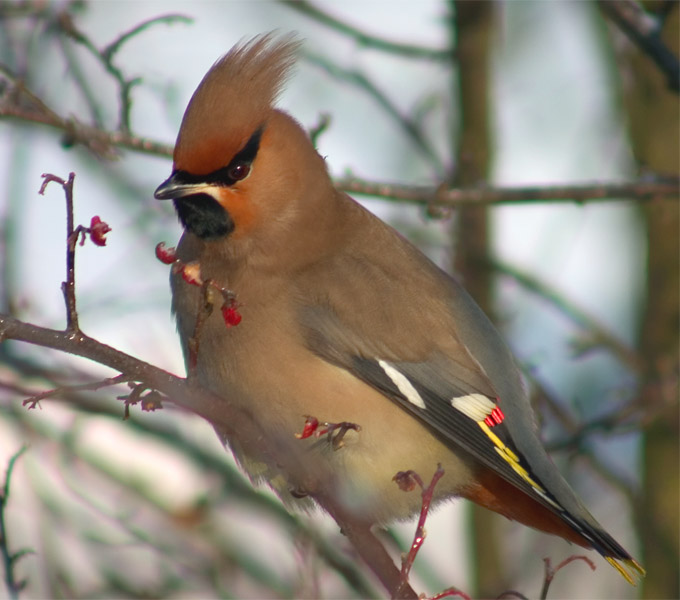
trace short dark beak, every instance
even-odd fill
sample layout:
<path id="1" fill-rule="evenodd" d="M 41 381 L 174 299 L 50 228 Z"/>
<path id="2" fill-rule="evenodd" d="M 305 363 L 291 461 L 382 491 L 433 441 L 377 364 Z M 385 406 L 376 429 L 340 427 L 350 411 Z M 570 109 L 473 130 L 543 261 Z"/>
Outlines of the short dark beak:
<path id="1" fill-rule="evenodd" d="M 204 191 L 206 186 L 204 183 L 191 184 L 178 182 L 176 178 L 176 174 L 173 174 L 156 189 L 154 193 L 154 197 L 159 200 L 167 200 L 179 198 Z"/>

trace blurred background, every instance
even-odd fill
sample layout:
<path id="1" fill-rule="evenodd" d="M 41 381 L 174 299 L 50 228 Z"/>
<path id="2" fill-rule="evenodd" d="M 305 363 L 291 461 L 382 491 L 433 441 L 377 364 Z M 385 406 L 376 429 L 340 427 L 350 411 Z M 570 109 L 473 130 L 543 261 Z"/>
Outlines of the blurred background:
<path id="1" fill-rule="evenodd" d="M 572 1 L 446 2 L 442 0 L 308 2 L 34 1 L 0 3 L 0 174 L 0 311 L 45 327 L 64 328 L 64 193 L 54 184 L 40 197 L 41 173 L 74 174 L 76 223 L 88 224 L 95 214 L 112 226 L 104 249 L 88 243 L 77 251 L 77 292 L 82 329 L 90 336 L 172 372 L 185 373 L 169 305 L 168 268 L 153 257 L 159 241 L 175 245 L 181 231 L 170 204 L 153 200 L 153 189 L 170 174 L 171 162 L 161 144 L 172 146 L 188 99 L 208 68 L 235 43 L 267 30 L 295 31 L 306 41 L 296 71 L 278 103 L 311 131 L 329 116 L 316 144 L 334 177 L 419 186 L 530 186 L 637 180 L 678 172 L 678 99 L 654 64 L 614 26 L 597 3 Z M 560 469 L 604 527 L 647 568 L 648 578 L 634 589 L 596 555 L 459 501 L 439 508 L 427 521 L 428 536 L 411 579 L 415 590 L 431 595 L 453 585 L 476 597 L 495 597 L 510 589 L 535 598 L 543 585 L 544 556 L 556 564 L 575 553 L 588 555 L 597 565 L 595 574 L 580 560 L 556 575 L 550 598 L 678 598 L 678 199 L 516 203 L 449 210 L 366 196 L 355 196 L 461 280 L 501 328 L 524 369 L 539 416 L 542 435 Z M 97 364 L 25 344 L 0 342 L 0 475 L 19 450 L 3 507 L 5 567 L 10 553 L 31 550 L 10 569 L 23 598 L 337 598 L 386 596 L 376 579 L 365 570 L 332 521 L 323 515 L 289 515 L 269 491 L 250 487 L 205 421 L 170 406 L 149 415 L 136 410 L 123 422 L 122 386 L 84 393 L 67 390 L 28 412 L 21 400 L 43 390 L 92 381 L 117 374 Z M 663 39 L 678 56 L 678 3 L 649 1 L 645 18 L 662 27 Z M 394 560 L 408 547 L 416 525 L 407 522 L 383 534 Z M 116 146 L 94 143 L 98 136 L 83 125 L 158 144 L 145 152 L 136 140 Z M 6 576 L 0 598 L 15 596 Z"/>

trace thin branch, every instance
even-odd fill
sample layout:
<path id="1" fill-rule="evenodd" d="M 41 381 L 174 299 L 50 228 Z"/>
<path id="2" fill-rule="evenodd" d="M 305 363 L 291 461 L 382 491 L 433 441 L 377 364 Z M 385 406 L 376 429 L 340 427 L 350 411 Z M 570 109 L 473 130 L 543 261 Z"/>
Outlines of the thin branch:
<path id="1" fill-rule="evenodd" d="M 408 58 L 425 59 L 440 61 L 449 61 L 452 53 L 448 50 L 442 50 L 395 42 L 369 34 L 337 18 L 330 15 L 306 0 L 279 0 L 282 4 L 307 16 L 353 39 L 361 46 L 372 48 Z"/>
<path id="2" fill-rule="evenodd" d="M 102 65 L 107 72 L 114 78 L 118 85 L 119 91 L 119 117 L 118 130 L 126 135 L 130 133 L 131 90 L 142 82 L 140 77 L 126 78 L 121 70 L 113 64 L 113 58 L 123 44 L 136 35 L 153 25 L 159 23 L 171 24 L 179 21 L 187 23 L 193 22 L 189 18 L 182 15 L 169 15 L 152 18 L 138 25 L 129 31 L 124 33 L 110 44 L 100 51 L 89 37 L 77 28 L 70 14 L 66 11 L 62 11 L 57 16 L 56 22 L 60 29 L 69 37 L 86 48 Z"/>
<path id="3" fill-rule="evenodd" d="M 201 387 L 190 384 L 185 380 L 89 337 L 81 332 L 71 332 L 48 329 L 24 322 L 7 315 L 0 314 L 0 339 L 21 341 L 87 358 L 116 370 L 131 380 L 143 382 L 148 388 L 158 390 L 170 398 L 176 404 L 206 419 L 215 426 L 236 437 L 246 453 L 288 474 L 293 482 L 302 482 L 299 487 L 306 490 L 333 517 L 369 567 L 390 591 L 394 592 L 401 586 L 400 573 L 383 547 L 370 531 L 370 526 L 351 513 L 339 502 L 334 477 L 322 466 L 314 455 L 304 453 L 295 439 L 274 438 L 265 434 L 247 410 L 239 410 L 221 397 Z M 399 597 L 418 598 L 411 586 L 406 586 Z"/>
<path id="4" fill-rule="evenodd" d="M 47 185 L 52 182 L 58 183 L 64 190 L 66 202 L 66 221 L 67 225 L 66 246 L 66 281 L 62 283 L 62 290 L 66 306 L 67 330 L 74 332 L 79 331 L 78 317 L 76 305 L 75 286 L 75 249 L 78 236 L 75 232 L 74 221 L 73 198 L 73 186 L 75 175 L 72 171 L 69 175 L 68 180 L 64 180 L 51 174 L 42 174 L 43 182 L 39 191 L 39 195 L 44 195 Z"/>
<path id="5" fill-rule="evenodd" d="M 339 498 L 336 479 L 319 456 L 305 451 L 305 447 L 293 436 L 279 436 L 264 432 L 248 410 L 236 408 L 220 396 L 197 385 L 115 349 L 84 334 L 78 326 L 75 299 L 65 292 L 69 326 L 63 331 L 43 328 L 0 313 L 0 341 L 11 340 L 21 341 L 83 357 L 114 369 L 129 381 L 138 382 L 126 402 L 126 407 L 138 400 L 150 399 L 151 411 L 160 406 L 160 392 L 173 402 L 201 416 L 218 429 L 235 438 L 245 453 L 275 470 L 286 474 L 290 485 L 296 489 L 302 489 L 332 515 L 371 569 L 393 595 L 405 598 L 418 598 L 412 588 L 400 580 L 400 573 L 384 548 L 370 532 L 370 525 L 347 508 Z M 67 198 L 68 225 L 67 246 L 67 289 L 75 293 L 72 271 L 77 237 L 72 218 L 73 204 L 72 189 L 74 174 L 66 181 L 53 175 L 45 175 L 41 192 L 51 181 L 60 182 Z M 222 311 L 226 327 L 238 325 L 240 318 L 233 293 L 206 280 L 205 289 L 214 289 L 223 302 Z M 201 285 L 200 267 L 191 269 L 175 257 L 173 251 L 159 245 L 156 249 L 157 257 L 165 263 L 181 269 L 182 276 L 188 284 Z M 149 395 L 141 396 L 144 390 L 150 390 Z"/>
<path id="6" fill-rule="evenodd" d="M 378 197 L 391 201 L 423 205 L 427 207 L 454 207 L 466 205 L 552 202 L 585 204 L 591 202 L 631 200 L 640 201 L 649 201 L 661 199 L 677 199 L 680 195 L 680 178 L 656 176 L 632 181 L 614 182 L 592 182 L 574 185 L 510 187 L 490 187 L 486 186 L 451 188 L 445 185 L 431 186 L 414 186 L 395 183 L 369 181 L 354 177 L 336 178 L 335 183 L 338 188 L 349 193 Z M 158 156 L 172 157 L 174 146 L 160 142 L 118 132 L 107 131 L 83 123 L 74 118 L 62 118 L 46 105 L 11 74 L 7 69 L 0 66 L 0 72 L 4 72 L 13 85 L 0 96 L 0 115 L 26 122 L 45 124 L 64 133 L 70 145 L 81 144 L 98 156 L 105 158 L 115 158 L 117 148 Z"/>
<path id="7" fill-rule="evenodd" d="M 585 331 L 589 342 L 588 348 L 604 347 L 617 357 L 622 363 L 635 372 L 640 372 L 644 364 L 643 359 L 638 353 L 592 315 L 588 314 L 584 309 L 569 301 L 556 290 L 538 278 L 506 263 L 496 260 L 487 260 L 487 265 L 500 274 L 511 278 L 528 291 L 547 301 L 554 306 L 574 323 Z"/>
<path id="8" fill-rule="evenodd" d="M 572 555 L 553 568 L 551 564 L 551 560 L 548 558 L 544 558 L 544 563 L 545 569 L 544 576 L 544 580 L 541 592 L 539 596 L 541 600 L 546 600 L 549 588 L 555 576 L 558 572 L 569 564 L 577 560 L 580 560 L 584 562 L 594 571 L 596 570 L 596 566 L 588 557 L 581 555 Z"/>
<path id="9" fill-rule="evenodd" d="M 28 89 L 22 81 L 5 66 L 0 65 L 0 70 L 8 84 L 4 88 L 0 85 L 0 117 L 9 117 L 20 121 L 43 124 L 58 130 L 64 134 L 63 141 L 65 146 L 82 144 L 98 157 L 110 159 L 117 158 L 117 148 L 121 148 L 158 156 L 172 156 L 174 146 L 143 138 L 121 131 L 112 132 L 88 125 L 73 117 L 62 117 L 53 110 L 36 95 Z"/>
<path id="10" fill-rule="evenodd" d="M 632 181 L 616 182 L 595 182 L 573 185 L 513 187 L 489 187 L 485 186 L 456 188 L 424 186 L 414 186 L 363 180 L 354 177 L 335 179 L 336 187 L 346 192 L 362 195 L 375 196 L 401 202 L 420 204 L 426 206 L 448 206 L 534 203 L 539 202 L 563 202 L 580 204 L 597 201 L 618 201 L 629 198 L 638 200 L 667 199 L 677 199 L 680 195 L 680 177 L 658 177 Z"/>
<path id="11" fill-rule="evenodd" d="M 21 558 L 32 551 L 25 549 L 12 554 L 9 549 L 8 534 L 5 521 L 5 510 L 8 504 L 10 492 L 10 484 L 13 470 L 17 460 L 28 448 L 24 446 L 10 458 L 6 472 L 2 490 L 0 494 L 0 551 L 3 560 L 5 575 L 5 584 L 9 593 L 9 597 L 13 600 L 17 600 L 20 592 L 23 588 L 26 582 L 17 581 L 14 569 L 14 564 Z"/>
<path id="12" fill-rule="evenodd" d="M 85 74 L 83 69 L 77 58 L 78 54 L 75 50 L 74 45 L 70 42 L 66 36 L 58 35 L 56 41 L 63 54 L 68 72 L 73 80 L 75 87 L 81 94 L 89 110 L 94 126 L 101 129 L 105 127 L 104 111 L 102 106 L 98 105 L 98 99 L 94 90 L 91 84 L 90 78 Z"/>
<path id="13" fill-rule="evenodd" d="M 124 44 L 135 36 L 141 33 L 154 25 L 160 24 L 171 25 L 178 23 L 189 25 L 194 23 L 194 19 L 185 15 L 175 14 L 160 15 L 143 21 L 126 32 L 123 33 L 101 51 L 101 57 L 109 64 L 113 57 L 117 53 Z"/>
<path id="14" fill-rule="evenodd" d="M 102 388 L 116 385 L 130 381 L 125 375 L 119 374 L 117 376 L 83 384 L 61 386 L 42 392 L 31 395 L 23 401 L 23 405 L 34 409 L 40 401 L 46 399 L 59 395 L 83 391 L 95 391 Z M 3 385 L 0 381 L 0 386 Z"/>
<path id="15" fill-rule="evenodd" d="M 617 25 L 620 30 L 646 55 L 666 77 L 669 89 L 675 92 L 680 92 L 680 63 L 677 56 L 669 49 L 660 37 L 660 22 L 654 17 L 647 13 L 641 5 L 635 0 L 598 0 L 599 7 L 606 16 Z"/>
<path id="16" fill-rule="evenodd" d="M 393 101 L 368 78 L 361 72 L 345 69 L 321 56 L 306 51 L 303 57 L 311 63 L 320 67 L 334 78 L 351 84 L 363 91 L 376 101 L 386 114 L 394 120 L 423 155 L 427 161 L 433 165 L 439 177 L 443 176 L 446 171 L 443 162 L 427 139 L 419 124 L 409 116 L 403 115 Z"/>
<path id="17" fill-rule="evenodd" d="M 331 114 L 323 112 L 319 115 L 319 119 L 316 125 L 310 128 L 308 132 L 309 137 L 313 145 L 316 147 L 321 136 L 330 126 L 331 122 Z"/>
<path id="18" fill-rule="evenodd" d="M 378 540 L 371 531 L 371 524 L 364 522 L 347 511 L 332 493 L 332 487 L 325 491 L 316 493 L 314 497 L 329 513 L 341 527 L 343 533 L 352 544 L 362 558 L 370 567 L 390 594 L 390 598 L 400 598 L 415 599 L 419 597 L 410 586 L 402 580 L 400 571 L 396 567 L 382 544 Z"/>
<path id="19" fill-rule="evenodd" d="M 631 481 L 613 472 L 610 465 L 605 464 L 605 462 L 589 448 L 584 448 L 582 444 L 579 448 L 578 455 L 586 460 L 593 472 L 600 476 L 608 485 L 617 490 L 627 499 L 631 506 L 639 505 L 639 498 Z M 534 376 L 528 376 L 538 397 L 538 401 L 544 403 L 554 415 L 565 430 L 574 436 L 578 436 L 579 425 L 575 419 L 563 408 L 563 404 L 548 391 L 547 387 Z M 547 449 L 552 449 L 552 445 L 548 445 Z"/>
<path id="20" fill-rule="evenodd" d="M 402 559 L 401 573 L 402 585 L 405 586 L 408 584 L 410 573 L 417 555 L 426 538 L 425 525 L 430 508 L 435 488 L 437 484 L 444 474 L 444 470 L 439 463 L 435 472 L 429 484 L 426 486 L 418 473 L 412 470 L 397 473 L 394 478 L 402 491 L 412 491 L 417 484 L 420 487 L 422 500 L 420 513 L 413 541 L 408 553 Z"/>
<path id="21" fill-rule="evenodd" d="M 196 464 L 220 480 L 230 500 L 236 498 L 254 509 L 262 511 L 280 521 L 282 525 L 295 538 L 301 537 L 310 541 L 322 559 L 355 589 L 360 597 L 378 597 L 378 593 L 361 570 L 357 561 L 348 556 L 344 547 L 323 535 L 303 518 L 290 512 L 271 495 L 257 490 L 233 467 L 217 454 L 206 449 L 205 445 L 187 437 L 179 436 L 173 425 L 161 420 L 127 420 L 126 426 L 170 447 L 188 457 Z M 63 400 L 77 407 L 81 412 L 99 416 L 105 416 L 120 422 L 120 411 L 118 406 L 108 402 L 99 402 L 91 395 L 74 395 L 69 389 L 65 389 Z M 30 423 L 31 431 L 56 442 L 62 441 L 54 429 L 43 422 L 32 419 Z M 21 373 L 33 377 L 37 374 L 34 365 L 22 358 L 17 366 Z M 6 409 L 26 426 L 26 412 L 11 405 Z M 12 383 L 4 386 L 20 395 L 29 396 L 34 393 Z M 97 469 L 100 463 L 91 462 L 91 456 L 80 457 Z M 48 371 L 48 384 L 57 385 Z M 143 493 L 143 488 L 136 488 L 131 491 L 137 494 Z M 92 378 L 91 374 L 81 374 L 78 376 Z M 66 441 L 74 439 L 68 435 Z"/>

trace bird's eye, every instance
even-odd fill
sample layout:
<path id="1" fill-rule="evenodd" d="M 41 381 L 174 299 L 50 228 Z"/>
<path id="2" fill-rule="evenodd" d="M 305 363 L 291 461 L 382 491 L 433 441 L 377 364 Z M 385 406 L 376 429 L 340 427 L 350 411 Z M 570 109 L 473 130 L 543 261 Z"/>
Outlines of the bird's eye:
<path id="1" fill-rule="evenodd" d="M 242 180 L 248 176 L 250 172 L 250 165 L 244 162 L 240 162 L 229 168 L 228 175 L 232 180 L 237 181 Z"/>

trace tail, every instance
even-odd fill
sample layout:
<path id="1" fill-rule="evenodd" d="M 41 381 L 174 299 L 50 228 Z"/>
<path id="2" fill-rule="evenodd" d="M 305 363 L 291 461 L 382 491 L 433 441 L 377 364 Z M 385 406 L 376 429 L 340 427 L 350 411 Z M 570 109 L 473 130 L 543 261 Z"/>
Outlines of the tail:
<path id="1" fill-rule="evenodd" d="M 477 473 L 477 480 L 461 492 L 461 496 L 504 516 L 533 528 L 562 538 L 583 547 L 595 550 L 633 586 L 646 575 L 644 568 L 617 542 L 606 531 L 570 514 L 544 489 L 542 497 L 527 494 L 489 469 L 482 468 Z"/>
<path id="2" fill-rule="evenodd" d="M 631 557 L 627 558 L 615 558 L 611 556 L 604 556 L 605 560 L 617 570 L 626 580 L 631 586 L 636 586 L 637 581 L 646 576 L 646 571 L 636 560 Z"/>

